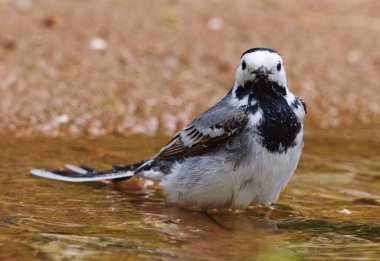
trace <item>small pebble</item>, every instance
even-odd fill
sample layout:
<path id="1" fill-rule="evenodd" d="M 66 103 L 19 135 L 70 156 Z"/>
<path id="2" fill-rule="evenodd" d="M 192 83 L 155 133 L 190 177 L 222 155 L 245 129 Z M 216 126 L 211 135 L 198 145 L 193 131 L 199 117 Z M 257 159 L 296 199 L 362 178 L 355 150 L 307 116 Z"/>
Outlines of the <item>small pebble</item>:
<path id="1" fill-rule="evenodd" d="M 97 37 L 93 38 L 90 42 L 90 47 L 92 50 L 99 51 L 103 51 L 107 49 L 107 45 L 108 45 L 106 41 L 104 39 Z"/>
<path id="2" fill-rule="evenodd" d="M 214 17 L 210 18 L 207 25 L 209 29 L 214 30 L 219 30 L 224 26 L 224 22 L 222 18 L 218 17 Z"/>
<path id="3" fill-rule="evenodd" d="M 347 209 L 343 209 L 339 211 L 339 213 L 347 215 L 350 215 L 352 212 L 349 210 Z"/>
<path id="4" fill-rule="evenodd" d="M 68 115 L 64 114 L 57 116 L 54 120 L 54 122 L 61 124 L 64 124 L 69 122 L 69 120 L 70 120 Z"/>

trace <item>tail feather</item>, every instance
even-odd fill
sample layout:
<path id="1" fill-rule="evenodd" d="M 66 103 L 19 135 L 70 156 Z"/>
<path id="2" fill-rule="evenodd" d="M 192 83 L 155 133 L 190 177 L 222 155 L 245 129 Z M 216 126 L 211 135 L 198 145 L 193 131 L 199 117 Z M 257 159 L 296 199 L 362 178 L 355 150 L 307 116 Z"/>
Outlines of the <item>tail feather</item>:
<path id="1" fill-rule="evenodd" d="M 86 175 L 90 172 L 82 168 L 80 168 L 70 164 L 65 164 L 64 166 L 68 169 L 76 174 L 81 175 Z"/>
<path id="2" fill-rule="evenodd" d="M 64 165 L 67 170 L 50 170 L 52 171 L 37 169 L 32 169 L 31 174 L 41 177 L 46 178 L 63 181 L 70 182 L 89 182 L 103 180 L 123 179 L 127 179 L 135 175 L 134 169 L 135 171 L 141 163 L 128 166 L 124 165 L 117 165 L 113 166 L 113 169 L 101 171 L 102 170 L 96 170 L 90 167 L 84 166 L 77 167 L 73 165 L 69 164 Z"/>
<path id="3" fill-rule="evenodd" d="M 69 164 L 64 165 L 67 170 L 52 170 L 32 169 L 31 174 L 41 177 L 51 179 L 69 182 L 88 182 L 104 180 L 125 180 L 135 175 L 153 180 L 160 181 L 162 177 L 168 173 L 174 163 L 173 161 L 157 160 L 152 159 L 131 165 L 118 164 L 113 166 L 113 168 L 109 170 L 97 170 L 87 166 L 81 166 L 79 167 Z"/>
<path id="4" fill-rule="evenodd" d="M 90 172 L 95 171 L 96 171 L 96 170 L 88 166 L 82 165 L 80 165 L 80 168 L 86 170 Z"/>

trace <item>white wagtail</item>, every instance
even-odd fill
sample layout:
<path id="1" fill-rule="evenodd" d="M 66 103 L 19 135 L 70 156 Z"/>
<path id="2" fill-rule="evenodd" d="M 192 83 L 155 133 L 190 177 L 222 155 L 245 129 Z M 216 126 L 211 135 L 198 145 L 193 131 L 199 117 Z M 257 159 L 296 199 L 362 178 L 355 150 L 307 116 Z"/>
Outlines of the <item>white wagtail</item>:
<path id="1" fill-rule="evenodd" d="M 68 164 L 64 165 L 69 171 L 49 171 L 33 169 L 30 173 L 42 177 L 71 182 L 85 182 L 112 179 L 127 179 L 132 176 L 142 177 L 160 182 L 166 193 L 168 202 L 200 206 L 204 208 L 222 207 L 245 208 L 251 204 L 264 204 L 268 206 L 275 202 L 297 167 L 303 146 L 303 123 L 306 111 L 304 102 L 288 90 L 282 57 L 274 50 L 266 48 L 252 48 L 243 53 L 235 75 L 234 85 L 227 95 L 215 105 L 200 115 L 175 135 L 170 142 L 151 158 L 140 163 L 129 165 L 115 165 L 112 170 L 100 171 L 84 166 L 78 167 Z"/>

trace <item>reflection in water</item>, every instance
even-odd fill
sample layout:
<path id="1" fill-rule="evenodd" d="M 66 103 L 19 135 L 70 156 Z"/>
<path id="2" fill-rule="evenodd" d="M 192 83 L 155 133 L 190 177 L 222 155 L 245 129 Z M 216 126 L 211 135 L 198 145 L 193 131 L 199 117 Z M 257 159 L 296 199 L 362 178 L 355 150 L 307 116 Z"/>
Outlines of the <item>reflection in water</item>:
<path id="1" fill-rule="evenodd" d="M 1 156 L 0 163 L 0 259 L 62 258 L 102 258 L 125 259 L 132 256 L 144 259 L 155 257 L 166 259 L 216 260 L 232 258 L 237 259 L 277 260 L 332 259 L 346 260 L 360 257 L 369 260 L 379 259 L 380 243 L 380 161 L 379 136 L 377 132 L 362 130 L 355 134 L 343 132 L 328 133 L 320 132 L 307 133 L 305 151 L 299 168 L 268 219 L 268 208 L 253 206 L 244 211 L 230 210 L 202 212 L 166 204 L 161 190 L 156 185 L 137 192 L 129 191 L 123 186 L 113 186 L 101 183 L 72 184 L 36 178 L 28 174 L 30 168 L 35 167 L 49 168 L 58 167 L 67 162 L 92 165 L 103 169 L 109 164 L 121 162 L 134 162 L 153 154 L 167 139 L 159 137 L 135 137 L 131 138 L 111 137 L 82 140 L 45 139 L 1 141 Z"/>

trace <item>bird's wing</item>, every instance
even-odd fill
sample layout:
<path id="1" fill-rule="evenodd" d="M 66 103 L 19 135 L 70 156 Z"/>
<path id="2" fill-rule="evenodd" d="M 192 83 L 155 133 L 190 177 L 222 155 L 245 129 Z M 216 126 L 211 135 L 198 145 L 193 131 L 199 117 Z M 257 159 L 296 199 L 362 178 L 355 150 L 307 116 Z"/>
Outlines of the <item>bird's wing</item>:
<path id="1" fill-rule="evenodd" d="M 219 148 L 224 145 L 240 132 L 245 126 L 248 120 L 246 109 L 241 108 L 237 109 L 233 109 L 220 106 L 207 111 L 185 127 L 182 131 L 178 132 L 168 144 L 160 150 L 160 152 L 153 159 L 177 159 L 204 154 Z"/>

